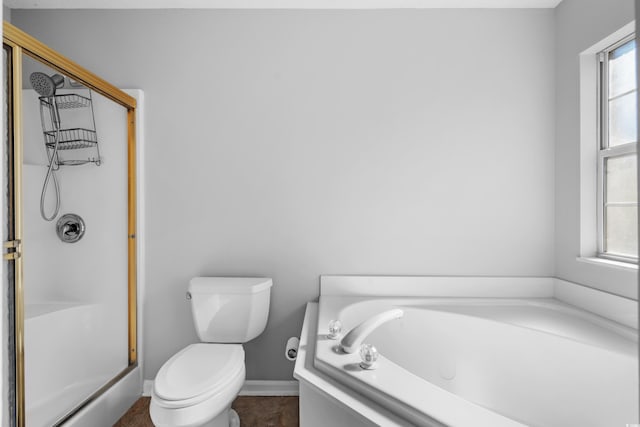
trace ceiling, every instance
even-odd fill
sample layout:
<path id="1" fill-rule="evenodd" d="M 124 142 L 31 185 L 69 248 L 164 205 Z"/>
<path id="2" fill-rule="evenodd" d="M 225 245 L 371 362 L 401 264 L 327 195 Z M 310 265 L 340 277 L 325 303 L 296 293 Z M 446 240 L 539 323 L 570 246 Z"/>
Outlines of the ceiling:
<path id="1" fill-rule="evenodd" d="M 441 8 L 555 8 L 562 0 L 3 0 L 3 5 L 13 9 L 418 9 Z"/>

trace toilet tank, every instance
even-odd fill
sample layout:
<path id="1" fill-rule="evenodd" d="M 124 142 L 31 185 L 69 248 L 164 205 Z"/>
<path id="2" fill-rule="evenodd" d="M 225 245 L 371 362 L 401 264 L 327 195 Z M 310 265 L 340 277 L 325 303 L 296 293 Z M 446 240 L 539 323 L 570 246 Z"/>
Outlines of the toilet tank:
<path id="1" fill-rule="evenodd" d="M 266 326 L 269 311 L 270 297 L 270 290 L 272 286 L 272 278 L 209 277 L 197 277 L 192 279 L 189 284 L 187 297 L 190 301 L 195 328 L 199 338 L 202 342 L 223 343 L 243 343 L 253 339 L 262 333 Z"/>

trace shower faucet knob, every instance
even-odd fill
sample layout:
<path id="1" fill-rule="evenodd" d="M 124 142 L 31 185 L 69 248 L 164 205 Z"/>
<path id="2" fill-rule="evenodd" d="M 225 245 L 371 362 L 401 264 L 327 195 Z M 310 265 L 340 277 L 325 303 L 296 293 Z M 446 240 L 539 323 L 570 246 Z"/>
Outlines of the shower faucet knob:
<path id="1" fill-rule="evenodd" d="M 82 218 L 75 214 L 66 214 L 61 216 L 56 225 L 56 232 L 61 241 L 68 243 L 75 243 L 83 237 L 85 230 L 85 224 Z"/>

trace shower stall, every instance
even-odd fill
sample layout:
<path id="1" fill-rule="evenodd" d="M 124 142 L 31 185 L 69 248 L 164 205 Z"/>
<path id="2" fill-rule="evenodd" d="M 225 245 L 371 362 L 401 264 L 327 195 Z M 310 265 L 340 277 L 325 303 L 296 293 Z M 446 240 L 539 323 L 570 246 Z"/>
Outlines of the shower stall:
<path id="1" fill-rule="evenodd" d="M 3 279 L 9 292 L 3 304 L 9 315 L 3 318 L 4 362 L 8 376 L 3 377 L 5 419 L 0 421 L 4 425 L 25 427 L 108 425 L 141 394 L 141 376 L 138 361 L 138 253 L 137 166 L 138 159 L 136 119 L 139 109 L 140 91 L 121 91 L 11 25 L 4 23 L 5 124 L 3 177 L 5 190 L 3 208 L 7 218 L 3 230 L 4 248 Z"/>

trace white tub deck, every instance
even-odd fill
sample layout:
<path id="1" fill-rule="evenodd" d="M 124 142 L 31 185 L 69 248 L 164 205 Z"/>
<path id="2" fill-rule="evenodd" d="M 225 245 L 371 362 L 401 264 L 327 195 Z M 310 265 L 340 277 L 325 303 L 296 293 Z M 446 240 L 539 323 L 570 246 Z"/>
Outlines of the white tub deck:
<path id="1" fill-rule="evenodd" d="M 635 309 L 635 301 L 614 301 L 615 314 L 604 317 L 554 298 L 555 286 L 549 287 L 546 278 L 542 291 L 529 279 L 517 298 L 495 298 L 496 285 L 481 298 L 482 286 L 473 288 L 474 298 L 442 297 L 443 290 L 435 297 L 420 296 L 405 298 L 364 296 L 358 290 L 339 296 L 332 277 L 332 292 L 321 295 L 318 322 L 304 356 L 308 363 L 310 346 L 315 346 L 313 367 L 296 364 L 296 376 L 301 382 L 301 420 L 303 426 L 310 425 L 304 414 L 314 409 L 312 402 L 320 396 L 331 401 L 333 394 L 339 394 L 338 403 L 354 396 L 365 396 L 364 410 L 356 410 L 358 419 L 365 419 L 364 425 L 434 425 L 503 427 L 528 426 L 563 427 L 567 425 L 594 426 L 623 425 L 638 421 L 637 330 L 612 320 L 635 324 L 630 312 Z M 365 342 L 374 344 L 382 354 L 377 371 L 365 371 L 359 368 L 359 355 L 337 352 L 337 341 L 326 339 L 328 320 L 341 319 L 345 332 L 375 314 L 397 307 L 405 311 L 405 317 L 383 325 L 369 336 Z M 559 284 L 563 300 L 572 299 L 572 293 L 584 293 L 581 289 L 568 289 L 566 281 Z M 380 422 L 377 414 L 396 416 L 402 421 Z M 317 395 L 312 400 L 303 395 L 311 390 Z M 585 305 L 584 295 L 578 295 L 578 305 Z M 464 291 L 465 283 L 454 292 Z"/>

